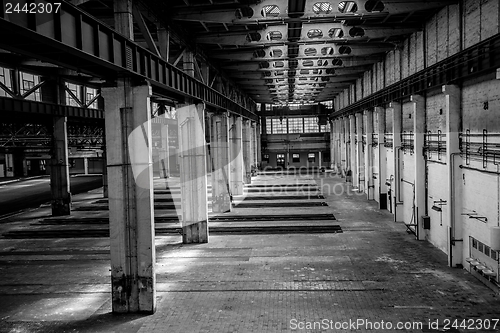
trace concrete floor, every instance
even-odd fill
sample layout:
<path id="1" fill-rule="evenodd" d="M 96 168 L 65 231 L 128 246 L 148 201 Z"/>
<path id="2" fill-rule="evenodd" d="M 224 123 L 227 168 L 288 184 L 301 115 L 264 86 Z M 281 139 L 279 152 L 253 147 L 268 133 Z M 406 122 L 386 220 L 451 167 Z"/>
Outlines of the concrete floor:
<path id="1" fill-rule="evenodd" d="M 213 233 L 208 244 L 182 245 L 180 235 L 156 236 L 158 305 L 154 315 L 111 315 L 109 264 L 109 242 L 107 238 L 0 239 L 0 332 L 231 332 L 435 332 L 450 328 L 449 332 L 495 332 L 500 330 L 500 298 L 464 270 L 447 268 L 445 255 L 425 241 L 416 241 L 402 224 L 394 223 L 390 213 L 378 210 L 376 203 L 350 191 L 344 180 L 327 173 L 301 176 L 268 174 L 255 177 L 252 185 L 315 183 L 324 196 L 328 206 L 312 207 L 298 207 L 306 200 L 277 200 L 272 202 L 297 202 L 297 207 L 277 208 L 237 208 L 229 215 L 335 214 L 335 221 L 271 221 L 244 222 L 249 225 L 278 225 L 282 233 Z M 4 236 L 9 231 L 23 229 L 39 230 L 65 228 L 95 228 L 88 225 L 38 225 L 41 219 L 49 217 L 49 208 L 42 208 L 1 221 L 0 232 Z M 342 233 L 287 232 L 287 226 L 340 225 Z M 98 190 L 75 196 L 75 207 L 91 206 L 101 196 Z M 105 211 L 75 211 L 72 217 L 107 216 Z M 387 329 L 388 322 L 396 327 L 398 322 L 415 327 L 405 330 Z M 271 192 L 250 192 L 247 196 L 285 195 Z M 175 210 L 161 209 L 156 214 L 176 215 Z M 240 224 L 224 222 L 237 230 Z M 488 325 L 491 329 L 478 329 L 478 324 Z M 210 223 L 214 230 L 223 223 Z M 370 329 L 368 322 L 380 330 Z M 465 327 L 452 328 L 454 323 Z M 156 187 L 163 186 L 158 179 Z M 317 193 L 315 188 L 306 192 Z"/>

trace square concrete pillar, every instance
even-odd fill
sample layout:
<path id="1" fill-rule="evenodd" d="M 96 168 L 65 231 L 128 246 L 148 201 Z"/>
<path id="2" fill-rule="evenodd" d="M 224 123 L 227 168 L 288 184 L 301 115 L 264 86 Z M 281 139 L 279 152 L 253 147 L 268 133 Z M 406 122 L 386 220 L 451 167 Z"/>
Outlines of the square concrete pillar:
<path id="1" fill-rule="evenodd" d="M 150 105 L 151 87 L 147 85 L 133 86 L 130 79 L 119 79 L 116 87 L 102 87 L 102 95 L 105 101 L 105 118 L 109 198 L 110 243 L 111 263 L 112 310 L 115 313 L 140 312 L 153 313 L 156 309 L 156 294 L 153 196 L 152 154 L 151 115 Z"/>
<path id="2" fill-rule="evenodd" d="M 256 167 L 258 171 L 259 170 L 261 169 L 262 161 L 262 153 L 261 134 L 261 123 L 257 123 L 256 128 L 256 159 L 257 163 Z"/>
<path id="3" fill-rule="evenodd" d="M 364 168 L 363 135 L 363 113 L 356 113 L 356 164 L 357 168 L 355 169 L 355 173 L 353 177 L 357 178 L 358 192 L 364 192 L 365 184 L 366 180 L 364 180 Z"/>
<path id="4" fill-rule="evenodd" d="M 449 229 L 448 250 L 448 263 L 450 267 L 455 267 L 463 263 L 464 254 L 463 253 L 463 241 L 464 237 L 463 230 L 463 223 L 461 215 L 463 210 L 461 188 L 461 174 L 459 167 L 460 150 L 459 145 L 460 124 L 461 114 L 460 87 L 454 85 L 446 85 L 441 88 L 445 98 L 446 127 L 447 144 L 446 146 L 448 177 L 447 206 L 448 210 L 445 219 Z"/>
<path id="5" fill-rule="evenodd" d="M 251 128 L 249 119 L 244 119 L 242 125 L 242 141 L 243 151 L 242 149 L 243 155 L 243 169 L 244 171 L 243 176 L 243 180 L 245 184 L 251 184 L 251 162 L 252 158 L 251 153 Z"/>
<path id="6" fill-rule="evenodd" d="M 330 168 L 333 169 L 334 169 L 334 165 L 336 160 L 335 155 L 335 146 L 334 146 L 336 131 L 335 126 L 334 128 L 335 121 L 330 120 L 330 138 L 329 142 L 330 158 Z"/>
<path id="7" fill-rule="evenodd" d="M 207 160 L 206 153 L 204 104 L 189 104 L 178 108 L 177 113 L 179 140 L 179 154 L 182 216 L 183 243 L 208 243 L 208 206 L 207 183 Z"/>
<path id="8" fill-rule="evenodd" d="M 350 168 L 349 150 L 349 146 L 348 142 L 350 141 L 349 130 L 349 121 L 348 117 L 344 117 L 341 121 L 342 130 L 341 147 L 341 177 L 345 177 L 347 172 Z"/>
<path id="9" fill-rule="evenodd" d="M 254 161 L 253 165 L 254 169 L 255 172 L 257 171 L 258 161 L 258 153 L 257 155 L 258 148 L 257 137 L 259 136 L 258 127 L 258 123 L 256 122 L 252 122 L 253 132 L 253 141 Z M 256 174 L 254 172 L 254 174 L 255 176 Z"/>
<path id="10" fill-rule="evenodd" d="M 83 158 L 84 166 L 84 174 L 87 175 L 89 174 L 89 169 L 88 158 L 86 157 Z"/>
<path id="11" fill-rule="evenodd" d="M 108 187 L 108 175 L 107 162 L 107 158 L 106 147 L 103 147 L 103 152 L 102 156 L 103 164 L 102 173 L 103 193 L 103 198 L 108 198 L 108 192 L 109 194 Z M 104 142 L 106 142 L 106 138 L 104 136 Z"/>
<path id="12" fill-rule="evenodd" d="M 410 99 L 413 104 L 414 130 L 414 152 L 415 170 L 414 185 L 415 195 L 414 218 L 414 223 L 418 224 L 416 225 L 417 231 L 416 236 L 418 240 L 425 240 L 428 231 L 423 228 L 422 216 L 425 216 L 426 192 L 425 194 L 426 174 L 426 164 L 424 151 L 425 129 L 425 113 L 426 109 L 425 104 L 425 98 L 420 95 L 412 95 Z"/>
<path id="13" fill-rule="evenodd" d="M 228 140 L 229 136 L 228 125 L 228 118 L 226 113 L 216 113 L 211 118 L 211 132 L 210 149 L 213 166 L 212 175 L 212 212 L 217 213 L 222 213 L 232 211 L 232 197 L 230 189 L 230 170 L 229 166 L 230 162 L 229 155 L 229 144 Z"/>
<path id="14" fill-rule="evenodd" d="M 387 150 L 385 146 L 385 132 L 386 128 L 385 115 L 385 111 L 383 107 L 376 107 L 375 110 L 377 114 L 378 120 L 378 186 L 377 192 L 378 190 L 379 205 L 379 209 L 387 209 L 388 198 L 386 181 L 387 181 Z"/>
<path id="15" fill-rule="evenodd" d="M 230 118 L 231 120 L 231 126 L 229 130 L 230 142 L 230 175 L 231 191 L 233 195 L 243 195 L 243 160 L 242 137 L 242 117 L 234 115 Z"/>
<path id="16" fill-rule="evenodd" d="M 374 189 L 373 174 L 374 170 L 373 165 L 373 119 L 373 110 L 367 110 L 363 112 L 366 119 L 365 127 L 366 139 L 366 143 L 364 155 L 365 189 L 364 188 L 368 200 L 374 200 Z"/>
<path id="17" fill-rule="evenodd" d="M 393 136 L 394 165 L 394 171 L 393 180 L 391 184 L 392 206 L 393 204 L 392 211 L 394 214 L 394 222 L 403 222 L 403 202 L 400 202 L 401 192 L 401 174 L 400 170 L 401 158 L 401 142 L 402 120 L 402 108 L 401 103 L 397 102 L 391 102 L 389 106 L 393 111 L 393 126 L 392 130 Z"/>
<path id="18" fill-rule="evenodd" d="M 67 117 L 53 117 L 53 152 L 51 158 L 51 167 L 50 182 L 52 199 L 51 204 L 52 212 L 52 216 L 59 216 L 70 215 L 71 211 L 71 199 L 69 173 L 68 152 L 67 129 Z"/>
<path id="19" fill-rule="evenodd" d="M 350 115 L 349 118 L 349 165 L 348 170 L 346 175 L 350 177 L 352 182 L 353 188 L 358 189 L 359 185 L 357 174 L 357 163 L 356 144 L 357 146 L 356 139 L 356 119 L 355 115 Z"/>
<path id="20" fill-rule="evenodd" d="M 160 176 L 163 178 L 170 178 L 170 159 L 169 136 L 169 129 L 167 123 L 159 123 L 160 127 L 160 137 L 161 145 L 159 149 L 159 164 Z"/>
<path id="21" fill-rule="evenodd" d="M 133 0 L 116 0 L 113 2 L 114 8 L 114 29 L 121 34 L 132 40 L 134 39 L 134 32 L 133 34 L 134 25 L 132 12 L 133 12 Z"/>

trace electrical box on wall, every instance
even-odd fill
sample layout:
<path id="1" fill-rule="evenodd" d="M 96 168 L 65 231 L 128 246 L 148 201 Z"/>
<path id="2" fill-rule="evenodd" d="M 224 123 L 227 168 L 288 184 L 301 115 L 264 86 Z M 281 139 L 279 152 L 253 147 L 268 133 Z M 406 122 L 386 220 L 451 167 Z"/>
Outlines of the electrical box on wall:
<path id="1" fill-rule="evenodd" d="M 422 218 L 423 229 L 428 229 L 426 230 L 430 229 L 430 217 L 428 216 L 424 216 L 420 217 Z"/>

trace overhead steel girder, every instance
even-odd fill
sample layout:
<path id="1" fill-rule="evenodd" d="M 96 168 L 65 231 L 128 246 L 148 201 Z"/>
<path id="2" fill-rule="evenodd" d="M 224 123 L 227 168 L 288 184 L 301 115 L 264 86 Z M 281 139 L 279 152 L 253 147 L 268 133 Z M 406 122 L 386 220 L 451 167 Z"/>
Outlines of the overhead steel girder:
<path id="1" fill-rule="evenodd" d="M 330 114 L 330 118 L 334 118 L 353 113 L 362 111 L 366 109 L 387 104 L 393 101 L 398 101 L 409 96 L 421 93 L 429 89 L 440 87 L 447 84 L 456 84 L 466 79 L 486 73 L 496 73 L 500 65 L 500 33 L 489 38 L 474 45 L 404 79 L 374 93 L 348 106 Z"/>
<path id="2" fill-rule="evenodd" d="M 300 74 L 300 71 L 324 71 L 324 74 L 330 74 L 326 72 L 331 72 L 330 75 L 334 75 L 333 71 L 337 74 L 348 74 L 353 72 L 357 72 L 364 71 L 371 69 L 371 65 L 346 67 L 347 66 L 332 66 L 329 64 L 323 66 L 311 65 L 305 65 L 301 64 L 294 68 L 290 69 L 288 67 L 278 68 L 274 67 L 268 68 L 262 68 L 257 64 L 244 64 L 246 65 L 232 66 L 224 66 L 223 68 L 231 70 L 236 70 L 244 72 L 238 76 L 245 76 L 248 74 L 263 72 L 269 72 L 272 74 L 269 76 L 262 76 L 262 78 L 267 78 L 275 76 L 275 73 L 288 73 L 293 72 L 298 75 Z M 232 77 L 236 77 L 239 75 L 235 75 Z"/>
<path id="3" fill-rule="evenodd" d="M 101 78 L 111 79 L 121 76 L 128 76 L 141 80 L 147 80 L 156 88 L 172 94 L 203 101 L 208 105 L 233 112 L 254 120 L 258 120 L 258 116 L 229 98 L 173 66 L 161 58 L 118 33 L 73 5 L 63 1 L 60 8 L 59 12 L 50 14 L 27 14 L 23 13 L 7 14 L 0 12 L 0 48 L 73 69 Z"/>
<path id="4" fill-rule="evenodd" d="M 340 43 L 348 41 L 364 41 L 377 38 L 384 38 L 410 34 L 418 30 L 417 28 L 375 27 L 351 26 L 346 26 L 341 23 L 304 23 L 302 26 L 300 37 L 296 42 L 336 42 Z M 211 44 L 242 45 L 261 44 L 267 40 L 272 44 L 271 34 L 276 34 L 281 33 L 282 38 L 275 40 L 288 40 L 288 33 L 284 26 L 271 26 L 261 31 L 226 33 L 206 33 L 196 38 L 196 42 Z M 308 34 L 316 34 L 319 36 L 311 38 Z"/>
<path id="5" fill-rule="evenodd" d="M 277 22 L 289 23 L 287 21 L 297 21 L 306 22 L 314 20 L 321 20 L 325 18 L 341 20 L 356 18 L 358 16 L 369 17 L 374 16 L 383 17 L 389 14 L 398 14 L 443 7 L 443 4 L 447 4 L 457 2 L 449 0 L 424 1 L 418 0 L 387 0 L 381 1 L 384 6 L 382 10 L 367 10 L 366 3 L 369 0 L 355 0 L 358 8 L 356 12 L 350 13 L 344 13 L 339 10 L 338 5 L 340 1 L 307 0 L 305 7 L 304 14 L 297 18 L 290 18 L 288 15 L 288 2 L 281 0 L 267 0 L 255 5 L 245 7 L 251 10 L 245 9 L 246 16 L 241 16 L 241 11 L 233 10 L 204 10 L 204 12 L 188 10 L 179 11 L 173 19 L 183 21 L 198 21 L 214 23 L 239 24 L 256 24 L 254 23 L 267 24 Z M 317 13 L 313 10 L 313 6 L 319 2 L 328 2 L 332 5 L 331 11 L 322 13 Z M 279 8 L 279 14 L 271 16 L 269 15 L 265 16 L 261 13 L 265 6 L 272 6 L 275 5 Z"/>
<path id="6" fill-rule="evenodd" d="M 250 64 L 256 62 L 260 63 L 263 62 L 285 61 L 292 60 L 300 60 L 298 61 L 309 60 L 316 61 L 321 60 L 325 60 L 332 64 L 332 63 L 339 64 L 334 66 L 335 68 L 340 67 L 355 67 L 372 65 L 377 62 L 384 60 L 384 56 L 382 54 L 381 56 L 365 57 L 361 56 L 357 57 L 347 56 L 344 57 L 332 56 L 317 57 L 317 56 L 308 57 L 286 58 L 260 59 L 256 58 L 255 60 L 245 61 L 233 61 L 221 62 L 221 67 L 234 65 L 245 64 Z M 232 76 L 236 76 L 240 73 L 232 73 Z"/>
<path id="7" fill-rule="evenodd" d="M 275 86 L 287 86 L 290 84 L 287 78 L 281 79 L 280 78 L 281 82 L 276 82 L 277 78 L 273 78 L 273 83 L 268 83 L 263 80 L 253 80 L 251 79 L 238 81 L 238 84 L 245 86 L 254 86 L 258 87 Z M 328 83 L 326 82 L 351 82 L 356 80 L 359 76 L 350 75 L 352 76 L 343 75 L 345 76 L 333 77 L 329 77 L 327 81 L 323 81 L 319 80 L 317 81 L 305 80 L 301 81 L 300 79 L 293 79 L 294 84 L 298 85 L 301 84 Z"/>
<path id="8" fill-rule="evenodd" d="M 44 102 L 38 102 L 29 100 L 6 97 L 0 97 L 0 112 L 8 113 L 12 112 L 19 113 L 26 113 L 49 116 L 62 116 L 76 118 L 81 118 L 104 119 L 104 111 L 102 110 L 93 109 L 62 105 Z"/>
<path id="9" fill-rule="evenodd" d="M 336 55 L 321 55 L 321 53 L 313 55 L 302 55 L 297 57 L 291 58 L 284 55 L 280 57 L 255 57 L 251 52 L 238 54 L 233 57 L 232 58 L 230 53 L 220 54 L 212 54 L 211 57 L 218 59 L 225 59 L 228 61 L 221 61 L 222 66 L 227 65 L 245 64 L 246 63 L 272 61 L 287 61 L 293 59 L 301 61 L 304 60 L 311 60 L 316 61 L 321 59 L 331 61 L 333 60 L 342 62 L 342 66 L 353 66 L 371 64 L 384 60 L 384 56 L 364 56 Z"/>
<path id="10" fill-rule="evenodd" d="M 308 25 L 304 24 L 300 37 L 293 41 L 289 41 L 288 30 L 286 26 L 272 26 L 260 31 L 243 33 L 239 32 L 235 33 L 223 33 L 205 34 L 195 38 L 197 43 L 204 44 L 236 45 L 241 46 L 259 45 L 271 47 L 274 46 L 280 46 L 287 40 L 285 44 L 296 43 L 308 44 L 309 43 L 345 43 L 351 41 L 366 41 L 377 38 L 385 38 L 410 34 L 418 30 L 413 28 L 401 29 L 389 28 L 365 29 L 358 27 L 350 27 L 347 33 L 351 33 L 365 34 L 361 37 L 352 37 L 348 35 L 341 38 L 335 38 L 330 36 L 329 32 L 336 24 L 324 24 L 320 25 L 314 24 Z M 318 37 L 309 38 L 308 33 L 317 33 Z"/>
<path id="11" fill-rule="evenodd" d="M 314 30 L 321 31 L 322 37 L 313 38 L 320 41 L 326 40 L 328 41 L 333 39 L 337 41 L 364 40 L 410 34 L 418 30 L 417 28 L 389 27 L 366 27 L 362 25 L 356 26 L 346 26 L 341 23 L 304 23 L 302 31 L 301 40 L 307 40 L 309 31 Z M 340 31 L 342 31 L 342 37 L 338 37 L 334 36 Z"/>

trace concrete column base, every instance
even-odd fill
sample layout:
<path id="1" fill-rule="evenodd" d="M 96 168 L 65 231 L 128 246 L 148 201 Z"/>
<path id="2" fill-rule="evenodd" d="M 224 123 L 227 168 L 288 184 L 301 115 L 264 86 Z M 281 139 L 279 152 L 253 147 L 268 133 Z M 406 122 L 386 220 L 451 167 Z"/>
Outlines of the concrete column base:
<path id="1" fill-rule="evenodd" d="M 71 211 L 71 199 L 69 173 L 68 153 L 67 130 L 67 121 L 66 117 L 54 117 L 53 122 L 53 132 L 54 140 L 53 153 L 51 161 L 51 171 L 50 180 L 52 199 L 51 205 L 52 211 L 52 216 L 61 216 L 70 215 Z"/>
<path id="2" fill-rule="evenodd" d="M 184 244 L 201 243 L 208 243 L 208 225 L 207 221 L 202 221 L 187 225 L 182 227 L 182 239 Z"/>

